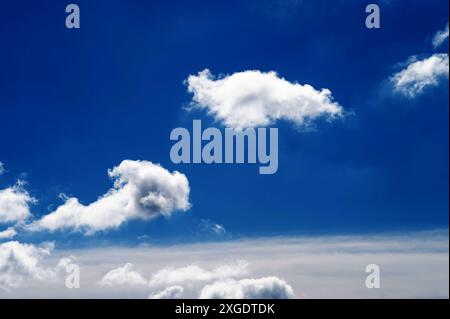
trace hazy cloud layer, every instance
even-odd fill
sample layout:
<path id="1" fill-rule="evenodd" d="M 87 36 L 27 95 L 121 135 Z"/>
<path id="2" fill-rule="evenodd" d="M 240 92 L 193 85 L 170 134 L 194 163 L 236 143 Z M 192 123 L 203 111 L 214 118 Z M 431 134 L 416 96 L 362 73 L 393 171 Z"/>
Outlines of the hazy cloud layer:
<path id="1" fill-rule="evenodd" d="M 285 281 L 293 290 L 296 298 L 448 298 L 449 294 L 449 253 L 448 230 L 442 231 L 411 233 L 402 235 L 357 236 L 336 236 L 269 238 L 230 241 L 219 243 L 211 243 L 157 247 L 118 247 L 60 251 L 56 250 L 50 255 L 36 246 L 28 247 L 31 256 L 39 255 L 25 273 L 34 273 L 33 269 L 53 269 L 63 257 L 73 255 L 81 266 L 81 289 L 65 289 L 64 278 L 53 281 L 39 281 L 32 275 L 20 285 L 8 291 L 0 291 L 0 297 L 48 297 L 71 298 L 81 297 L 104 298 L 118 298 L 122 297 L 143 298 L 169 295 L 170 289 L 165 294 L 161 293 L 172 286 L 183 287 L 183 298 L 198 298 L 205 287 L 220 282 L 228 282 L 239 294 L 249 288 L 243 289 L 241 280 L 275 277 Z M 246 273 L 234 278 L 190 282 L 182 276 L 183 280 L 161 280 L 159 286 L 144 285 L 120 287 L 102 286 L 97 283 L 109 272 L 128 262 L 133 264 L 131 271 L 137 271 L 145 279 L 149 281 L 163 269 L 181 270 L 191 265 L 197 265 L 203 271 L 217 273 L 216 269 L 225 265 L 236 265 L 236 260 L 246 260 L 248 264 Z M 16 268 L 16 257 L 9 257 L 12 250 L 22 251 L 23 244 L 9 242 L 3 249 L 0 276 L 4 283 L 11 280 L 11 271 Z M 365 269 L 368 264 L 378 264 L 381 272 L 381 289 L 366 289 L 365 284 L 366 276 Z"/>
<path id="2" fill-rule="evenodd" d="M 172 286 L 170 287 L 164 289 L 164 290 L 154 293 L 149 296 L 149 299 L 178 299 L 182 298 L 183 294 L 184 288 L 180 286 Z"/>
<path id="3" fill-rule="evenodd" d="M 11 288 L 25 287 L 30 280 L 42 282 L 44 286 L 55 277 L 54 269 L 47 268 L 42 265 L 42 260 L 49 257 L 54 247 L 51 243 L 39 245 L 23 244 L 16 241 L 5 242 L 0 244 L 0 287 L 7 291 Z"/>
<path id="4" fill-rule="evenodd" d="M 148 284 L 146 280 L 139 272 L 135 271 L 131 263 L 127 263 L 122 267 L 117 268 L 110 271 L 103 277 L 99 283 L 100 285 L 112 287 L 125 285 L 129 286 L 133 286 L 146 285 Z"/>
<path id="5" fill-rule="evenodd" d="M 216 280 L 220 280 L 239 277 L 248 273 L 248 263 L 244 261 L 240 261 L 233 264 L 220 265 L 211 270 L 205 269 L 197 265 L 191 265 L 178 268 L 166 267 L 153 274 L 150 281 L 150 286 L 164 286 L 180 284 L 186 284 L 198 282 L 208 282 Z"/>

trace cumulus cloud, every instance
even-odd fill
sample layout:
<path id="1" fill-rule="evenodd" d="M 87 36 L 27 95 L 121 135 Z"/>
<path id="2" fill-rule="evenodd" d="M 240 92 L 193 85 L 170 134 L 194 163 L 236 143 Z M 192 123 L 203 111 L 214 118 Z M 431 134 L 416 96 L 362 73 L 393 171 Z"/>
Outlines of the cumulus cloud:
<path id="1" fill-rule="evenodd" d="M 148 220 L 161 215 L 169 216 L 176 211 L 185 211 L 190 208 L 189 199 L 190 190 L 188 181 L 185 175 L 176 171 L 171 173 L 159 165 L 146 161 L 140 161 L 124 160 L 120 165 L 108 171 L 109 175 L 114 181 L 114 186 L 96 201 L 88 205 L 81 204 L 77 198 L 67 198 L 64 204 L 60 206 L 55 210 L 29 226 L 28 230 L 47 230 L 52 231 L 64 229 L 83 231 L 90 236 L 96 232 L 117 228 L 124 223 L 130 220 L 137 219 Z"/>
<path id="2" fill-rule="evenodd" d="M 199 282 L 207 282 L 224 279 L 239 277 L 246 274 L 248 271 L 248 263 L 245 261 L 240 261 L 234 264 L 227 264 L 219 266 L 211 270 L 207 270 L 196 265 L 191 265 L 179 268 L 166 267 L 153 274 L 150 280 L 150 286 L 167 286 Z"/>
<path id="3" fill-rule="evenodd" d="M 294 298 L 294 293 L 292 287 L 283 280 L 276 277 L 266 277 L 264 278 L 255 279 L 229 280 L 215 283 L 205 286 L 200 293 L 200 299 L 289 299 Z"/>
<path id="4" fill-rule="evenodd" d="M 424 91 L 425 88 L 432 86 L 437 86 L 439 82 L 442 78 L 448 78 L 449 74 L 449 61 L 448 54 L 433 54 L 432 56 L 422 59 L 418 59 L 415 57 L 410 58 L 405 68 L 391 77 L 391 81 L 393 84 L 395 90 L 409 97 L 413 97 Z"/>
<path id="5" fill-rule="evenodd" d="M 442 30 L 438 31 L 434 36 L 432 40 L 433 47 L 436 48 L 440 46 L 442 44 L 448 39 L 449 35 L 449 24 L 447 23 L 446 27 Z"/>
<path id="6" fill-rule="evenodd" d="M 23 244 L 16 241 L 5 242 L 0 244 L 0 288 L 6 289 L 15 288 L 26 285 L 29 280 L 36 280 L 41 281 L 50 280 L 53 278 L 54 274 L 53 270 L 42 266 L 42 260 L 50 255 L 55 246 L 51 243 L 47 243 L 37 246 L 30 244 Z"/>
<path id="7" fill-rule="evenodd" d="M 0 240 L 13 238 L 13 237 L 17 235 L 17 234 L 16 230 L 12 227 L 10 227 L 3 231 L 0 231 Z"/>
<path id="8" fill-rule="evenodd" d="M 30 205 L 36 202 L 36 199 L 31 196 L 24 188 L 24 183 L 21 181 L 19 181 L 14 185 L 5 189 L 0 190 L 0 223 L 19 223 L 23 222 L 31 216 Z"/>
<path id="9" fill-rule="evenodd" d="M 184 290 L 183 287 L 179 286 L 171 286 L 161 291 L 154 293 L 149 296 L 149 299 L 181 299 L 183 295 Z"/>
<path id="10" fill-rule="evenodd" d="M 121 267 L 117 268 L 110 271 L 100 280 L 99 284 L 103 286 L 115 287 L 116 286 L 143 286 L 147 285 L 147 281 L 139 272 L 135 271 L 132 263 L 128 263 Z"/>
<path id="11" fill-rule="evenodd" d="M 187 80 L 188 91 L 193 94 L 193 107 L 204 109 L 217 120 L 230 127 L 241 128 L 271 125 L 278 120 L 286 120 L 298 125 L 307 125 L 313 120 L 319 117 L 331 119 L 342 115 L 343 111 L 342 107 L 334 101 L 330 90 L 326 89 L 317 90 L 308 84 L 303 85 L 296 83 L 292 83 L 280 77 L 274 72 L 262 72 L 257 70 L 238 72 L 216 79 L 207 68 L 196 75 L 190 75 Z"/>

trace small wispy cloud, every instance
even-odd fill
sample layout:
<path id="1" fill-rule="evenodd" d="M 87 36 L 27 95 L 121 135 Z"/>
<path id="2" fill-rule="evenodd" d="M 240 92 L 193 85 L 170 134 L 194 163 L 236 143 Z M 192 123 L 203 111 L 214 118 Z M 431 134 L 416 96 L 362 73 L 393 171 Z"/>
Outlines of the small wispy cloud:
<path id="1" fill-rule="evenodd" d="M 434 35 L 432 40 L 432 44 L 435 49 L 441 45 L 448 39 L 449 35 L 449 24 L 447 23 L 446 27 L 442 30 L 440 30 Z"/>
<path id="2" fill-rule="evenodd" d="M 12 227 L 8 227 L 6 230 L 2 231 L 0 231 L 0 240 L 9 239 L 10 239 L 16 236 L 17 234 L 16 230 Z"/>
<path id="3" fill-rule="evenodd" d="M 201 230 L 202 231 L 208 234 L 210 234 L 218 236 L 223 236 L 228 234 L 224 226 L 215 222 L 211 220 L 210 220 L 205 219 L 200 222 L 199 226 Z"/>
<path id="4" fill-rule="evenodd" d="M 408 97 L 412 98 L 423 92 L 426 88 L 438 85 L 441 79 L 449 77 L 449 59 L 448 54 L 438 54 L 436 53 L 426 58 L 420 59 L 414 56 L 409 58 L 404 68 L 390 77 L 392 83 L 395 91 L 400 93 Z"/>

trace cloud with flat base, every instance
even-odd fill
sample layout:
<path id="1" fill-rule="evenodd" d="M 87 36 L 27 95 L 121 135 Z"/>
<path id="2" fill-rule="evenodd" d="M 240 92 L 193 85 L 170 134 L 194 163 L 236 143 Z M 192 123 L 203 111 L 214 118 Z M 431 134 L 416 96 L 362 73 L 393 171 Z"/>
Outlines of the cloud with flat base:
<path id="1" fill-rule="evenodd" d="M 208 114 L 212 115 L 216 121 L 223 123 L 226 127 L 241 128 L 270 126 L 279 120 L 289 121 L 297 126 L 309 126 L 316 118 L 324 118 L 331 120 L 343 115 L 343 109 L 338 103 L 334 101 L 330 90 L 326 89 L 318 90 L 307 84 L 303 85 L 287 81 L 275 72 L 264 72 L 257 70 L 249 70 L 218 77 L 213 76 L 209 70 L 205 69 L 196 75 L 190 75 L 186 81 L 188 92 L 193 94 L 191 107 L 206 110 Z"/>
<path id="2" fill-rule="evenodd" d="M 76 197 L 66 198 L 65 202 L 54 211 L 29 225 L 27 229 L 31 231 L 50 231 L 65 230 L 80 231 L 89 236 L 101 231 L 116 229 L 126 222 L 134 219 L 148 220 L 161 216 L 169 216 L 178 211 L 185 211 L 190 208 L 189 197 L 190 189 L 188 181 L 185 175 L 176 171 L 172 173 L 157 164 L 147 161 L 124 160 L 119 165 L 108 171 L 109 176 L 114 180 L 114 186 L 96 201 L 84 206 Z"/>

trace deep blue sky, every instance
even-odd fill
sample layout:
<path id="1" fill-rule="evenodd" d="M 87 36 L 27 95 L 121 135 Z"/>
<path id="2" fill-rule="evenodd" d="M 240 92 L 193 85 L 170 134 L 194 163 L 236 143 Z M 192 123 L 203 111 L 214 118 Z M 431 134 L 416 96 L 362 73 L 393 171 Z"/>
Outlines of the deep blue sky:
<path id="1" fill-rule="evenodd" d="M 159 163 L 171 170 L 176 169 L 186 174 L 190 182 L 192 209 L 169 220 L 139 221 L 91 239 L 109 242 L 132 241 L 145 233 L 156 241 L 201 239 L 199 221 L 209 219 L 221 224 L 235 236 L 281 235 L 311 233 L 351 233 L 448 228 L 449 155 L 448 148 L 448 80 L 411 100 L 392 94 L 387 87 L 386 79 L 411 55 L 435 53 L 429 41 L 433 34 L 444 27 L 448 20 L 448 1 L 381 1 L 381 30 L 365 29 L 365 6 L 373 1 L 278 1 L 266 0 L 244 1 L 75 1 L 81 8 L 81 30 L 65 29 L 65 7 L 70 1 L 31 1 L 3 0 L 0 4 L 0 159 L 10 172 L 0 178 L 0 189 L 21 177 L 28 181 L 28 189 L 40 202 L 32 208 L 36 216 L 46 214 L 60 204 L 58 193 L 63 192 L 77 197 L 85 204 L 94 200 L 112 186 L 106 171 L 126 159 L 141 159 Z M 213 74 L 225 74 L 252 69 L 275 71 L 288 80 L 331 90 L 336 100 L 353 115 L 331 123 L 318 123 L 314 132 L 300 132 L 288 123 L 279 123 L 279 169 L 276 175 L 258 175 L 256 165 L 173 165 L 170 160 L 170 131 L 177 126 L 191 127 L 193 119 L 202 119 L 204 125 L 213 123 L 203 112 L 186 112 L 183 108 L 191 99 L 183 80 L 208 67 Z M 51 239 L 64 237 L 66 243 L 81 241 L 81 235 L 63 234 L 40 234 L 28 239 Z M 448 52 L 447 42 L 436 52 Z"/>

